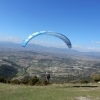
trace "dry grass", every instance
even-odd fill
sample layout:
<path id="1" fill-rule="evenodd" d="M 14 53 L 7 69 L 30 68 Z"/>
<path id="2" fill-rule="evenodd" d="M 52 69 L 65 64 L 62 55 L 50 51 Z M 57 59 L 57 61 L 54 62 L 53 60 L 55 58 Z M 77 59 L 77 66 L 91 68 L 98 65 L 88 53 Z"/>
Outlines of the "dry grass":
<path id="1" fill-rule="evenodd" d="M 46 86 L 30 86 L 18 85 L 2 84 L 0 82 L 0 100 L 100 100 L 100 85 L 98 84 L 89 84 L 85 85 L 77 84 L 58 84 L 57 86 L 57 84 Z M 99 86 L 97 87 L 91 87 L 93 86 Z"/>

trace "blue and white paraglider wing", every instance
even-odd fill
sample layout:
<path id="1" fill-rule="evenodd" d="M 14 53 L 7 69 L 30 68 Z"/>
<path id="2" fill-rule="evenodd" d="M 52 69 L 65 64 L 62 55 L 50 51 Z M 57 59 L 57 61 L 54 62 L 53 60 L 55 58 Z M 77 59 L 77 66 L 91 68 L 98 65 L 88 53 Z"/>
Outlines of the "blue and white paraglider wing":
<path id="1" fill-rule="evenodd" d="M 39 35 L 46 34 L 55 36 L 61 39 L 67 44 L 68 48 L 71 48 L 72 46 L 70 41 L 67 37 L 62 34 L 54 32 L 48 31 L 39 31 L 41 32 L 36 32 L 29 36 L 28 35 L 28 39 L 27 37 L 24 41 L 23 39 L 22 46 L 25 47 L 30 40 L 35 37 Z"/>

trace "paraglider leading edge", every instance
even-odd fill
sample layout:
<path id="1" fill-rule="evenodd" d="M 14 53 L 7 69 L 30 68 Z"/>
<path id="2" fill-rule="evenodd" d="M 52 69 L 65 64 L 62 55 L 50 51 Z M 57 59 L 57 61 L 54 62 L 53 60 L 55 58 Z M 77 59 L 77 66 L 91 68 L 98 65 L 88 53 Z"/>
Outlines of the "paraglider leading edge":
<path id="1" fill-rule="evenodd" d="M 26 39 L 22 41 L 22 46 L 25 47 L 30 40 L 35 37 L 39 35 L 45 34 L 50 35 L 52 35 L 61 39 L 62 40 L 67 44 L 68 48 L 72 48 L 72 45 L 70 41 L 67 37 L 62 34 L 54 32 L 48 31 L 39 31 L 41 32 L 36 32 L 31 35 L 29 35 Z"/>

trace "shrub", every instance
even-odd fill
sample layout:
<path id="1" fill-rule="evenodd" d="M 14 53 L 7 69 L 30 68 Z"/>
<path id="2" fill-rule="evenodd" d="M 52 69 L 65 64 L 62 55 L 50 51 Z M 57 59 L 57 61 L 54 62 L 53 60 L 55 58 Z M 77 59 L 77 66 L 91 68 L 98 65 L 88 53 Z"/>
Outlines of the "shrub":
<path id="1" fill-rule="evenodd" d="M 7 81 L 5 82 L 10 84 L 11 78 L 7 78 L 6 80 Z"/>
<path id="2" fill-rule="evenodd" d="M 5 78 L 1 77 L 0 78 L 0 82 L 2 83 L 6 83 L 6 82 Z"/>
<path id="3" fill-rule="evenodd" d="M 26 77 L 26 75 L 22 80 L 21 78 L 21 83 L 27 85 L 29 83 L 30 79 L 30 77 Z"/>
<path id="4" fill-rule="evenodd" d="M 99 82 L 100 80 L 100 74 L 96 74 L 92 76 L 92 77 L 94 81 L 95 82 Z"/>
<path id="5" fill-rule="evenodd" d="M 39 80 L 36 75 L 35 77 L 34 75 L 34 77 L 30 79 L 29 84 L 31 85 L 35 85 Z"/>
<path id="6" fill-rule="evenodd" d="M 42 80 L 40 80 L 35 84 L 38 86 L 43 86 L 44 85 Z"/>
<path id="7" fill-rule="evenodd" d="M 15 80 L 11 80 L 10 83 L 15 84 L 20 84 L 21 82 L 17 79 L 13 79 Z"/>
<path id="8" fill-rule="evenodd" d="M 86 84 L 90 82 L 87 80 L 81 80 L 80 83 L 84 83 L 82 84 L 86 83 Z"/>

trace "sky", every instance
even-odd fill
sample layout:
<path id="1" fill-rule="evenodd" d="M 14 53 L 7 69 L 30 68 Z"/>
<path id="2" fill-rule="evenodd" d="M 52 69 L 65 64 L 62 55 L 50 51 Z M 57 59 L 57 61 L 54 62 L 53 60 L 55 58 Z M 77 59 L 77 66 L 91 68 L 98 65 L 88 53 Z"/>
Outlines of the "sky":
<path id="1" fill-rule="evenodd" d="M 55 32 L 60 33 L 68 37 L 72 44 L 72 49 L 73 49 L 81 51 L 89 51 L 100 52 L 100 0 L 0 0 L 0 41 L 9 41 L 19 43 L 21 44 L 23 40 L 27 38 L 27 37 L 35 32 L 44 31 L 51 31 Z M 39 44 L 40 45 L 52 47 L 64 48 L 68 48 L 64 42 L 58 38 L 53 36 L 47 35 L 40 35 L 42 36 L 38 36 L 31 40 L 29 43 Z"/>

